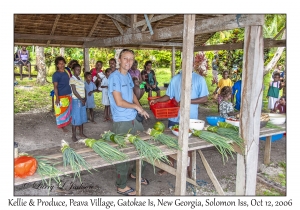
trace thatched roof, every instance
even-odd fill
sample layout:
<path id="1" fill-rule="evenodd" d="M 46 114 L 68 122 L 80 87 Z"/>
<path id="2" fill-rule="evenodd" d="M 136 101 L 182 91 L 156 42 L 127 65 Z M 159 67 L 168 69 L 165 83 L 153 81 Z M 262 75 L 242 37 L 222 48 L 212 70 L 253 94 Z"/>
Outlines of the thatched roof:
<path id="1" fill-rule="evenodd" d="M 14 39 L 15 45 L 29 45 L 52 46 L 77 47 L 122 47 L 145 48 L 170 48 L 173 46 L 181 48 L 183 38 L 181 33 L 176 34 L 183 24 L 183 14 L 157 14 L 147 15 L 154 33 L 151 37 L 145 18 L 144 14 L 132 15 L 128 15 L 122 14 L 118 15 L 112 14 L 14 14 Z M 208 32 L 195 35 L 195 47 L 203 45 L 216 31 Z M 202 14 L 196 14 L 196 22 L 213 19 L 224 15 Z M 159 35 L 164 34 L 163 37 Z M 169 33 L 173 35 L 168 36 Z"/>

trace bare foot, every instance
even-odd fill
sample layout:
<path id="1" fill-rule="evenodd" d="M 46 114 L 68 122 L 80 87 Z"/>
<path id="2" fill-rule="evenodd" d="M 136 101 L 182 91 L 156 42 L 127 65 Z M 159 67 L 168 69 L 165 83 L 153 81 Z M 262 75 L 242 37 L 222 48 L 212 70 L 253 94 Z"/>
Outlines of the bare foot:
<path id="1" fill-rule="evenodd" d="M 62 132 L 68 132 L 68 130 L 64 127 L 60 128 L 64 131 Z"/>
<path id="2" fill-rule="evenodd" d="M 79 140 L 74 136 L 72 136 L 72 140 L 73 142 L 77 142 Z"/>
<path id="3" fill-rule="evenodd" d="M 82 133 L 83 134 L 78 134 L 82 137 L 83 137 L 87 138 L 87 136 Z"/>
<path id="4" fill-rule="evenodd" d="M 109 120 L 110 119 L 106 118 L 102 121 L 105 122 Z"/>
<path id="5" fill-rule="evenodd" d="M 94 120 L 90 122 L 94 123 L 92 124 L 97 124 Z"/>
<path id="6" fill-rule="evenodd" d="M 127 185 L 126 187 L 122 189 L 123 188 L 117 188 L 118 193 L 120 194 L 124 193 L 124 195 L 128 195 L 132 196 L 136 195 L 136 191 L 134 190 L 135 191 L 130 190 L 133 188 L 128 187 Z M 133 191 L 131 192 L 125 193 L 127 192 L 125 191 Z"/>

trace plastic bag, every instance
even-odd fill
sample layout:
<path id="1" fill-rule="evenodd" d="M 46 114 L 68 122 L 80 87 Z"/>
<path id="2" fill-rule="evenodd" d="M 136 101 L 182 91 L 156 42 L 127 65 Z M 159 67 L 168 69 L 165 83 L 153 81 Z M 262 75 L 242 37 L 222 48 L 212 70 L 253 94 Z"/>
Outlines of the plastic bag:
<path id="1" fill-rule="evenodd" d="M 36 159 L 30 156 L 21 156 L 19 157 L 14 159 L 14 175 L 15 177 L 24 178 L 28 176 L 30 176 L 34 174 L 37 168 L 37 163 Z"/>

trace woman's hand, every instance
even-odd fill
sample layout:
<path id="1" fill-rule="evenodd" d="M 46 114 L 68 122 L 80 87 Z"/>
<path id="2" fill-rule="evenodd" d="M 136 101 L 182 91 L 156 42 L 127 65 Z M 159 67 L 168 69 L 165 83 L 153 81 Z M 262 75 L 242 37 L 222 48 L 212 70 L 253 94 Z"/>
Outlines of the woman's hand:
<path id="1" fill-rule="evenodd" d="M 142 108 L 140 112 L 138 112 L 138 113 L 143 116 L 144 116 L 145 119 L 148 119 L 149 118 L 149 114 L 143 109 Z"/>
<path id="2" fill-rule="evenodd" d="M 55 102 L 56 106 L 60 107 L 58 106 L 60 106 L 60 102 L 59 98 L 56 98 Z"/>
<path id="3" fill-rule="evenodd" d="M 85 106 L 86 99 L 84 97 L 82 100 L 81 98 L 82 105 Z"/>
<path id="4" fill-rule="evenodd" d="M 149 104 L 152 105 L 158 102 L 157 101 L 156 99 L 153 99 L 149 101 Z"/>
<path id="5" fill-rule="evenodd" d="M 150 87 L 155 88 L 156 88 L 156 84 L 155 84 Z"/>
<path id="6" fill-rule="evenodd" d="M 93 93 L 93 91 L 90 91 L 88 94 L 90 97 Z"/>

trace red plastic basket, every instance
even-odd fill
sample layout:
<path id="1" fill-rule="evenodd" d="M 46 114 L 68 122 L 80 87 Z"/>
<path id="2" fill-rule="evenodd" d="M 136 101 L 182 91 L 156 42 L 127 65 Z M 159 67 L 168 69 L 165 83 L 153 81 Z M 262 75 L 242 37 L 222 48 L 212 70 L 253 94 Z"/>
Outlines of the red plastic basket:
<path id="1" fill-rule="evenodd" d="M 166 102 L 159 102 L 155 104 L 151 105 L 150 104 L 150 108 L 154 115 L 156 119 L 170 118 L 177 117 L 180 107 L 179 107 L 177 102 L 173 99 Z"/>

